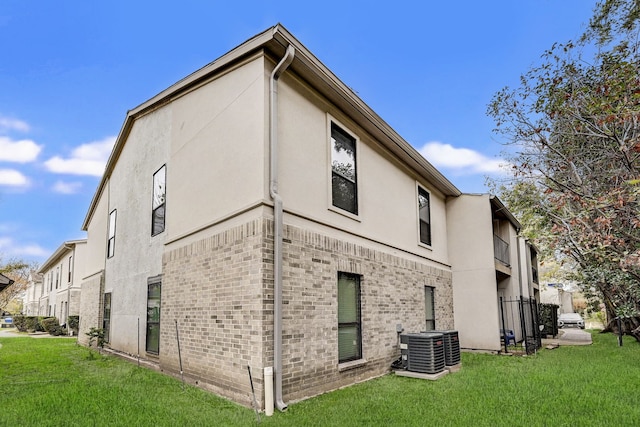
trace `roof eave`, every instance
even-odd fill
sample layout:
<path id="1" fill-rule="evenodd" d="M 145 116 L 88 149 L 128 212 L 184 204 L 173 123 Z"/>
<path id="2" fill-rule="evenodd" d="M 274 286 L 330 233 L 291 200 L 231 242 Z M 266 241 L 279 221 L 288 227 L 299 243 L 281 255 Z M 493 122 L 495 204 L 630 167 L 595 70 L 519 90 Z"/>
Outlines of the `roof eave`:
<path id="1" fill-rule="evenodd" d="M 86 231 L 97 206 L 100 197 L 127 138 L 136 117 L 159 106 L 223 69 L 260 49 L 264 49 L 277 57 L 282 56 L 289 45 L 293 45 L 296 50 L 296 54 L 290 68 L 307 81 L 321 93 L 351 116 L 355 121 L 379 140 L 386 147 L 446 196 L 457 196 L 462 193 L 442 174 L 422 156 L 333 73 L 279 23 L 255 36 L 136 107 L 128 112 L 104 171 L 102 178 L 95 193 L 81 229 Z"/>
<path id="2" fill-rule="evenodd" d="M 76 245 L 81 243 L 85 243 L 88 241 L 85 239 L 74 240 L 66 241 L 57 248 L 54 252 L 42 265 L 37 271 L 38 274 L 42 274 L 57 262 L 58 259 L 67 251 L 73 250 Z"/>

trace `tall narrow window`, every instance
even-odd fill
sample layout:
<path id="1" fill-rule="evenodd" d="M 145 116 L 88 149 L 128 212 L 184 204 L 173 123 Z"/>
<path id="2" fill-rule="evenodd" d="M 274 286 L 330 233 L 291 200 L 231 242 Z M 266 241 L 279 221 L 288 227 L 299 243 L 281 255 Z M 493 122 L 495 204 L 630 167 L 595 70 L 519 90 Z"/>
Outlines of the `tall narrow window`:
<path id="1" fill-rule="evenodd" d="M 156 235 L 163 232 L 165 228 L 166 184 L 166 166 L 162 166 L 153 176 L 152 214 L 152 236 Z"/>
<path id="2" fill-rule="evenodd" d="M 333 205 L 356 215 L 358 214 L 357 191 L 356 160 L 356 140 L 333 122 L 331 125 L 331 138 L 332 186 L 332 201 Z"/>
<path id="3" fill-rule="evenodd" d="M 362 358 L 361 319 L 360 302 L 360 277 L 354 274 L 342 273 L 338 273 L 338 346 L 339 362 L 343 362 L 360 359 Z"/>
<path id="4" fill-rule="evenodd" d="M 146 337 L 146 351 L 150 353 L 159 354 L 160 326 L 161 288 L 160 282 L 148 284 L 147 316 Z"/>
<path id="5" fill-rule="evenodd" d="M 58 289 L 59 285 L 60 273 L 60 268 L 58 267 L 56 267 L 55 285 L 55 289 Z"/>
<path id="6" fill-rule="evenodd" d="M 418 198 L 419 218 L 419 222 L 420 242 L 428 245 L 432 245 L 431 232 L 430 209 L 430 200 L 429 193 L 421 187 L 418 187 Z"/>
<path id="7" fill-rule="evenodd" d="M 73 260 L 73 256 L 69 256 L 68 263 L 68 282 L 70 283 L 72 280 L 72 275 L 73 263 L 72 265 Z"/>
<path id="8" fill-rule="evenodd" d="M 111 303 L 112 297 L 111 299 L 112 293 L 105 293 L 103 299 L 103 324 L 104 338 L 105 342 L 110 342 L 110 329 L 111 307 Z"/>
<path id="9" fill-rule="evenodd" d="M 107 249 L 107 257 L 110 258 L 114 256 L 115 250 L 116 223 L 116 214 L 117 214 L 116 210 L 112 210 L 109 216 L 108 242 Z"/>
<path id="10" fill-rule="evenodd" d="M 426 326 L 426 330 L 435 330 L 435 303 L 434 305 L 435 287 L 425 286 L 425 312 Z"/>

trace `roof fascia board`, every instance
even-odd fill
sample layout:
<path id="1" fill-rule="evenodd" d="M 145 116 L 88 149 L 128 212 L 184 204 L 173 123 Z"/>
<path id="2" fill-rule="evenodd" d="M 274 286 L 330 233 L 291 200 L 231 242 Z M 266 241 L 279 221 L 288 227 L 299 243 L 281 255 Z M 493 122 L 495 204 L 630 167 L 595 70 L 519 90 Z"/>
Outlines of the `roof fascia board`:
<path id="1" fill-rule="evenodd" d="M 518 233 L 522 229 L 522 225 L 520 223 L 515 217 L 502 202 L 497 196 L 491 194 L 490 199 L 491 203 L 494 207 L 496 212 L 499 212 L 506 217 L 506 218 L 516 229 Z"/>
<path id="2" fill-rule="evenodd" d="M 54 266 L 64 253 L 68 251 L 72 251 L 77 244 L 85 243 L 88 241 L 85 239 L 81 239 L 77 240 L 73 240 L 67 241 L 60 245 L 56 250 L 43 264 L 37 271 L 38 274 L 42 274 L 51 267 Z"/>

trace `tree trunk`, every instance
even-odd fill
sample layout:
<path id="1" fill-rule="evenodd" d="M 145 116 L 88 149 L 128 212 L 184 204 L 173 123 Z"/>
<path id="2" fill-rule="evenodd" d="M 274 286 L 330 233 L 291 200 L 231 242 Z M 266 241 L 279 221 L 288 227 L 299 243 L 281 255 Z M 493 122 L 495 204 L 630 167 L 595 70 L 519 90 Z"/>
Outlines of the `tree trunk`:
<path id="1" fill-rule="evenodd" d="M 622 327 L 622 335 L 630 335 L 634 337 L 640 343 L 640 318 L 636 317 L 631 318 L 624 318 L 621 323 Z M 617 319 L 612 319 L 606 326 L 601 333 L 611 332 L 610 333 L 619 334 Z"/>

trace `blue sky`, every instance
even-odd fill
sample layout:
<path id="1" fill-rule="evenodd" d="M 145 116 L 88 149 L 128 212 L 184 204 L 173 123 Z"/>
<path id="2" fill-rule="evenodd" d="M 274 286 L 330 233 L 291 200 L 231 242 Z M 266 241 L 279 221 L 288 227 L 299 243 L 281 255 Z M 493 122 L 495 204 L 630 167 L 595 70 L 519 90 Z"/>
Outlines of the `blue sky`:
<path id="1" fill-rule="evenodd" d="M 346 84 L 464 192 L 486 192 L 484 176 L 497 174 L 502 147 L 492 133 L 493 123 L 485 111 L 494 93 L 505 86 L 516 86 L 520 75 L 539 61 L 540 55 L 555 42 L 578 38 L 590 16 L 596 0 L 403 1 L 391 2 L 361 1 L 288 2 L 284 1 L 114 1 L 105 2 L 32 0 L 2 0 L 0 10 L 0 259 L 18 258 L 42 262 L 64 241 L 86 237 L 80 228 L 111 149 L 127 111 L 256 34 L 280 22 Z"/>

